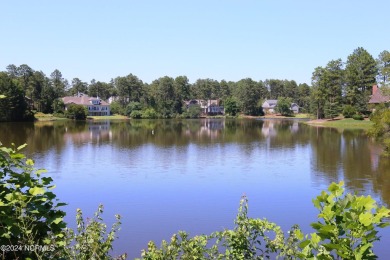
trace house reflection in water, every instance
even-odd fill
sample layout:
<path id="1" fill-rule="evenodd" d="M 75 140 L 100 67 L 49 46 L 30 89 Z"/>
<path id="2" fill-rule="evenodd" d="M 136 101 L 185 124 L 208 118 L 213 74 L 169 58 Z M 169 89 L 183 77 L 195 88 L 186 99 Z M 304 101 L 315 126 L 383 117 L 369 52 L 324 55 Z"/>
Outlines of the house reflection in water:
<path id="1" fill-rule="evenodd" d="M 275 137 L 277 134 L 277 132 L 274 125 L 274 120 L 265 120 L 261 130 L 261 134 L 262 133 L 264 137 Z"/>
<path id="2" fill-rule="evenodd" d="M 82 131 L 70 131 L 66 128 L 65 130 L 66 132 L 64 136 L 65 139 L 71 138 L 74 143 L 79 144 L 90 142 L 95 143 L 106 142 L 112 140 L 112 133 L 110 129 L 110 120 L 98 120 L 96 121 L 89 121 L 82 127 L 86 130 Z"/>
<path id="3" fill-rule="evenodd" d="M 212 139 L 217 139 L 220 134 L 225 127 L 225 120 L 211 120 L 205 119 L 207 120 L 200 120 L 200 124 L 198 129 L 195 131 L 191 130 L 191 128 L 187 128 L 185 132 L 186 137 L 187 136 L 193 136 L 195 133 L 198 137 L 202 136 L 206 136 L 211 138 Z"/>

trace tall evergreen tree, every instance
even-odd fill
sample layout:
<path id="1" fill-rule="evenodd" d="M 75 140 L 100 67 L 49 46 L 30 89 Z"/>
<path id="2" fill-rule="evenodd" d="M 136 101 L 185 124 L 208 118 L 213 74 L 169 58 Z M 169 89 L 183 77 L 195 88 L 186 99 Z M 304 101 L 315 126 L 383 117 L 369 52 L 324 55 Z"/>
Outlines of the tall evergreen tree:
<path id="1" fill-rule="evenodd" d="M 257 115 L 259 112 L 258 102 L 260 98 L 260 87 L 259 83 L 249 78 L 248 78 L 238 81 L 236 87 L 233 92 L 233 95 L 236 99 L 241 110 L 244 114 L 253 115 Z"/>
<path id="2" fill-rule="evenodd" d="M 388 86 L 389 84 L 390 78 L 390 52 L 386 50 L 379 54 L 377 61 L 378 71 L 378 80 L 381 84 L 383 86 Z"/>
<path id="3" fill-rule="evenodd" d="M 346 65 L 346 84 L 345 95 L 347 104 L 354 106 L 358 111 L 362 112 L 367 110 L 367 106 L 372 87 L 376 82 L 376 77 L 378 73 L 377 63 L 373 57 L 363 48 L 359 47 L 350 55 L 348 57 Z"/>
<path id="4" fill-rule="evenodd" d="M 6 96 L 0 99 L 0 121 L 19 121 L 27 119 L 27 115 L 28 109 L 24 94 L 23 88 L 17 84 L 16 84 L 14 80 L 4 72 L 0 72 L 0 94 Z"/>

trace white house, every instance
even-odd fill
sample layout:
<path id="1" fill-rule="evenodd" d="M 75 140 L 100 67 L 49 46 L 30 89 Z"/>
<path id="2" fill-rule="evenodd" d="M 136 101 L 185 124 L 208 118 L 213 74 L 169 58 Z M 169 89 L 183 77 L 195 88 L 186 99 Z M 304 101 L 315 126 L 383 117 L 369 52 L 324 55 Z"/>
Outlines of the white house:
<path id="1" fill-rule="evenodd" d="M 106 102 L 98 97 L 90 97 L 81 93 L 77 95 L 79 96 L 67 96 L 62 98 L 63 101 L 65 106 L 65 110 L 67 110 L 69 105 L 72 104 L 82 105 L 86 107 L 88 110 L 88 115 L 91 116 L 101 116 L 110 115 L 110 105 Z"/>
<path id="2" fill-rule="evenodd" d="M 275 113 L 275 109 L 277 104 L 277 100 L 265 100 L 262 105 L 263 111 L 266 114 L 271 114 Z"/>
<path id="3" fill-rule="evenodd" d="M 196 105 L 200 106 L 201 109 L 203 114 L 222 114 L 224 113 L 224 109 L 223 106 L 220 106 L 220 101 L 218 100 L 207 100 L 195 99 L 191 99 L 193 100 L 184 101 L 185 104 L 187 108 Z"/>
<path id="4" fill-rule="evenodd" d="M 265 100 L 262 105 L 263 111 L 266 114 L 272 114 L 276 112 L 276 108 L 278 100 Z M 299 106 L 295 103 L 291 103 L 290 109 L 294 114 L 299 113 Z"/>

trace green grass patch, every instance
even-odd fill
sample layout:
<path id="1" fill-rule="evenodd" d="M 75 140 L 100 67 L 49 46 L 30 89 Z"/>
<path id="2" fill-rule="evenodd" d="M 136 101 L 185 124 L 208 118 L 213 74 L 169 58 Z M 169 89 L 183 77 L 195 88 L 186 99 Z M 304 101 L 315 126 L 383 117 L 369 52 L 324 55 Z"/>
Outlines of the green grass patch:
<path id="1" fill-rule="evenodd" d="M 326 127 L 330 127 L 344 129 L 361 129 L 366 130 L 370 128 L 373 124 L 370 120 L 355 120 L 351 118 L 346 118 L 348 119 L 330 120 L 315 120 L 307 122 L 306 123 L 310 125 L 314 125 Z"/>
<path id="2" fill-rule="evenodd" d="M 126 116 L 115 114 L 116 115 L 104 116 L 88 116 L 87 119 L 99 120 L 116 119 L 130 119 Z"/>
<path id="3" fill-rule="evenodd" d="M 34 114 L 34 117 L 39 121 L 51 121 L 64 120 L 68 120 L 67 118 L 57 117 L 56 117 L 51 114 L 45 114 L 41 112 L 38 112 Z"/>
<path id="4" fill-rule="evenodd" d="M 299 114 L 294 114 L 291 116 L 283 116 L 279 114 L 268 114 L 264 116 L 259 117 L 261 118 L 274 119 L 305 119 L 309 119 L 313 117 L 313 115 L 305 113 L 297 113 Z"/>

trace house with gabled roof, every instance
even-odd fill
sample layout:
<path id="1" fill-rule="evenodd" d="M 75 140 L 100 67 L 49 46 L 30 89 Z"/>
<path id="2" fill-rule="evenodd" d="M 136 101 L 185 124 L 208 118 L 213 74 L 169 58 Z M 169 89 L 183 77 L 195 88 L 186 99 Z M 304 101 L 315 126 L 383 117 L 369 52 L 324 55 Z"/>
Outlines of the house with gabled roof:
<path id="1" fill-rule="evenodd" d="M 377 85 L 373 85 L 372 90 L 372 94 L 368 103 L 371 104 L 378 104 L 390 102 L 390 96 L 384 95 L 380 89 Z"/>
<path id="2" fill-rule="evenodd" d="M 271 114 L 275 113 L 276 106 L 277 104 L 277 100 L 268 99 L 270 100 L 265 100 L 262 105 L 263 111 L 266 114 Z"/>
<path id="3" fill-rule="evenodd" d="M 216 99 L 217 100 L 208 100 L 196 99 L 192 99 L 190 100 L 184 101 L 184 103 L 187 109 L 192 106 L 198 106 L 201 108 L 202 112 L 202 114 L 206 115 L 210 115 L 223 114 L 224 112 L 224 107 L 220 105 L 220 100 Z"/>
<path id="4" fill-rule="evenodd" d="M 90 97 L 82 93 L 78 93 L 77 96 L 67 96 L 62 98 L 63 101 L 65 106 L 65 110 L 67 110 L 69 106 L 69 105 L 73 104 L 82 105 L 86 107 L 88 111 L 88 115 L 91 116 L 103 116 L 110 115 L 110 104 L 109 104 L 103 100 L 102 100 L 98 97 Z"/>
<path id="5" fill-rule="evenodd" d="M 274 100 L 268 99 L 270 100 L 265 100 L 262 105 L 263 112 L 266 114 L 272 114 L 276 112 L 276 108 L 278 100 Z M 299 113 L 299 106 L 295 103 L 291 103 L 290 109 L 294 114 Z"/>

